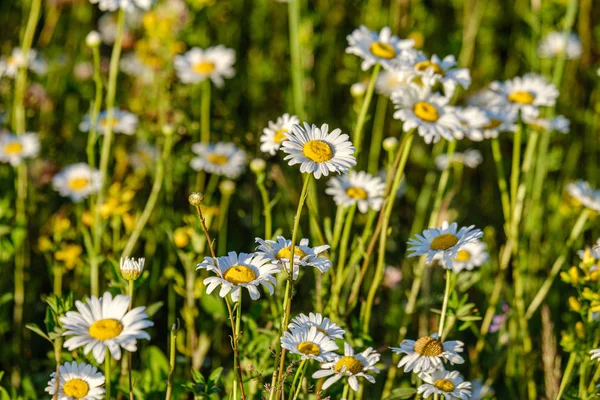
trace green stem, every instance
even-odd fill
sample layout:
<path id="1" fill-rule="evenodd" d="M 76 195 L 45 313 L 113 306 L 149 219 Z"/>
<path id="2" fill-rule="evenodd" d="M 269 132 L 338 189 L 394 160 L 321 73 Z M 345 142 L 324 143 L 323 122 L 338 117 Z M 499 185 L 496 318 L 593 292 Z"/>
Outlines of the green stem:
<path id="1" fill-rule="evenodd" d="M 201 142 L 206 144 L 210 143 L 210 113 L 211 91 L 211 83 L 210 79 L 206 79 L 202 84 L 201 111 Z"/>
<path id="2" fill-rule="evenodd" d="M 443 340 L 444 327 L 450 291 L 451 277 L 451 269 L 446 269 L 446 282 L 443 302 L 441 314 L 438 331 L 439 340 Z"/>
<path id="3" fill-rule="evenodd" d="M 128 351 L 127 357 L 128 355 L 128 363 L 127 367 L 128 371 L 128 376 L 129 392 L 130 400 L 134 400 L 133 392 L 132 369 L 132 353 Z M 128 294 L 130 298 L 129 310 L 130 312 L 133 306 L 134 292 L 134 280 L 128 280 Z"/>
<path id="4" fill-rule="evenodd" d="M 299 0 L 289 0 L 288 5 L 289 32 L 291 63 L 292 83 L 294 106 L 295 113 L 301 120 L 305 120 L 304 100 L 303 79 L 303 70 L 301 58 L 299 38 L 298 36 L 300 15 L 300 9 Z"/>
<path id="5" fill-rule="evenodd" d="M 60 298 L 62 294 L 62 285 L 63 271 L 62 267 L 58 266 L 54 266 L 52 269 L 54 277 L 53 282 L 53 292 L 56 296 Z"/>
<path id="6" fill-rule="evenodd" d="M 169 346 L 170 350 L 169 357 L 169 371 L 167 381 L 167 385 L 166 400 L 170 400 L 172 395 L 173 383 L 173 376 L 175 371 L 176 345 L 177 329 L 175 324 L 171 327 Z"/>
<path id="7" fill-rule="evenodd" d="M 106 348 L 105 355 L 105 369 L 104 373 L 105 377 L 105 388 L 106 392 L 105 395 L 105 399 L 110 400 L 111 396 L 111 357 L 110 352 Z"/>
<path id="8" fill-rule="evenodd" d="M 265 239 L 269 241 L 272 237 L 272 207 L 269 198 L 269 194 L 267 189 L 264 183 L 265 176 L 265 172 L 260 172 L 257 176 L 257 185 L 261 195 L 263 203 L 265 220 Z"/>
<path id="9" fill-rule="evenodd" d="M 349 385 L 347 384 L 346 383 L 343 390 L 342 399 L 346 399 L 347 400 L 348 398 L 349 389 Z"/>
<path id="10" fill-rule="evenodd" d="M 516 130 L 513 139 L 513 152 L 512 157 L 511 180 L 511 210 L 515 211 L 514 210 L 515 205 L 517 197 L 517 192 L 520 178 L 521 154 L 521 145 L 523 129 L 523 125 L 522 121 L 519 121 L 519 125 Z"/>
<path id="11" fill-rule="evenodd" d="M 95 93 L 95 98 L 92 107 L 92 112 L 90 116 L 90 128 L 88 138 L 86 151 L 89 164 L 91 168 L 96 168 L 95 146 L 97 139 L 97 124 L 98 118 L 101 108 L 102 102 L 103 86 L 100 68 L 100 54 L 98 46 L 94 46 L 92 49 L 94 71 Z"/>
<path id="12" fill-rule="evenodd" d="M 297 369 L 292 382 L 292 386 L 290 388 L 290 393 L 294 393 L 293 399 L 296 399 L 300 391 L 301 387 L 301 383 L 304 376 L 305 371 L 307 362 L 307 359 L 303 359 Z M 296 388 L 295 392 L 294 388 Z"/>
<path id="13" fill-rule="evenodd" d="M 381 67 L 379 63 L 375 65 L 372 73 L 367 90 L 364 97 L 360 112 L 358 116 L 353 136 L 353 143 L 356 148 L 355 156 L 357 156 L 360 152 L 362 144 L 362 136 L 364 125 L 369 107 L 371 102 L 375 86 L 376 81 Z"/>
<path id="14" fill-rule="evenodd" d="M 500 190 L 501 196 L 502 209 L 504 216 L 504 221 L 509 221 L 510 215 L 510 198 L 508 193 L 508 189 L 507 182 L 505 177 L 502 154 L 498 138 L 492 138 L 490 142 L 491 144 L 492 152 L 496 168 L 498 184 Z"/>
<path id="15" fill-rule="evenodd" d="M 234 353 L 234 369 L 240 372 L 239 374 L 233 373 L 233 399 L 237 400 L 237 392 L 238 384 L 243 387 L 243 382 L 241 381 L 241 371 L 239 351 L 239 340 L 241 325 L 241 314 L 242 298 L 242 294 L 240 293 L 237 304 L 236 316 L 235 321 L 234 341 L 234 345 L 236 350 Z M 240 382 L 237 382 L 239 375 Z"/>
<path id="16" fill-rule="evenodd" d="M 218 229 L 219 229 L 218 236 L 218 254 L 225 254 L 227 249 L 227 225 L 229 208 L 231 196 L 230 192 L 222 195 L 220 204 L 219 208 Z"/>
<path id="17" fill-rule="evenodd" d="M 560 400 L 568 384 L 575 365 L 576 359 L 576 353 L 572 352 L 574 353 L 571 353 L 565 370 L 561 381 L 560 386 L 559 392 L 556 398 L 556 400 Z"/>
<path id="18" fill-rule="evenodd" d="M 378 170 L 383 138 L 383 134 L 385 123 L 388 100 L 386 96 L 378 96 L 376 107 L 372 137 L 369 150 L 368 172 L 373 175 L 377 174 Z"/>
<path id="19" fill-rule="evenodd" d="M 337 251 L 340 238 L 342 233 L 342 229 L 344 224 L 344 217 L 346 209 L 341 206 L 337 206 L 335 219 L 334 224 L 333 236 L 332 241 L 331 250 L 333 254 Z"/>

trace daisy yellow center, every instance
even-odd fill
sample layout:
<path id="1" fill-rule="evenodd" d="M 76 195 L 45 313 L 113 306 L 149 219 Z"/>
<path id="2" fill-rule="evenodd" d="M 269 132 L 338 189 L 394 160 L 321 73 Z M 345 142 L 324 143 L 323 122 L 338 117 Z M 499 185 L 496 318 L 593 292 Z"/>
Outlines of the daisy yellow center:
<path id="1" fill-rule="evenodd" d="M 385 59 L 391 59 L 396 56 L 396 52 L 393 46 L 389 44 L 380 42 L 375 42 L 370 45 L 369 49 L 372 54 L 377 57 Z"/>
<path id="2" fill-rule="evenodd" d="M 4 152 L 7 154 L 18 154 L 22 152 L 23 148 L 22 144 L 18 142 L 13 142 L 4 146 Z"/>
<path id="3" fill-rule="evenodd" d="M 452 381 L 451 381 L 447 379 L 437 379 L 433 384 L 436 388 L 445 392 L 450 392 L 454 391 L 455 387 Z"/>
<path id="4" fill-rule="evenodd" d="M 215 68 L 215 64 L 211 62 L 207 61 L 205 61 L 194 64 L 192 68 L 196 73 L 201 74 L 210 74 Z"/>
<path id="5" fill-rule="evenodd" d="M 368 195 L 366 191 L 364 189 L 357 187 L 351 187 L 346 190 L 346 193 L 350 198 L 358 200 L 363 200 L 367 199 Z"/>
<path id="6" fill-rule="evenodd" d="M 449 233 L 445 233 L 438 236 L 433 239 L 430 244 L 430 250 L 446 250 L 457 244 L 459 240 L 455 235 Z"/>
<path id="7" fill-rule="evenodd" d="M 318 356 L 321 352 L 319 347 L 315 344 L 311 342 L 303 342 L 299 344 L 298 343 L 297 350 L 306 355 L 311 355 Z"/>
<path id="8" fill-rule="evenodd" d="M 515 103 L 526 104 L 531 104 L 535 101 L 535 96 L 531 93 L 527 91 L 514 91 L 508 95 L 508 100 Z"/>
<path id="9" fill-rule="evenodd" d="M 276 257 L 278 260 L 285 259 L 291 259 L 291 251 L 290 246 L 281 249 L 277 252 Z M 305 257 L 306 253 L 298 247 L 294 246 L 294 254 L 301 259 Z"/>
<path id="10" fill-rule="evenodd" d="M 496 119 L 491 119 L 488 125 L 485 126 L 484 129 L 495 129 L 499 127 L 502 123 L 500 120 Z"/>
<path id="11" fill-rule="evenodd" d="M 414 114 L 419 118 L 424 121 L 429 122 L 436 122 L 439 118 L 439 114 L 436 107 L 430 103 L 421 101 L 414 104 L 413 109 Z"/>
<path id="12" fill-rule="evenodd" d="M 471 259 L 471 255 L 468 251 L 464 250 L 459 250 L 457 253 L 457 257 L 453 259 L 455 260 L 453 261 L 464 262 L 468 261 Z"/>
<path id="13" fill-rule="evenodd" d="M 68 183 L 68 187 L 72 190 L 74 191 L 78 191 L 83 189 L 87 187 L 90 181 L 86 178 L 81 177 L 79 178 L 74 178 L 69 180 Z"/>
<path id="14" fill-rule="evenodd" d="M 443 345 L 441 341 L 432 337 L 426 336 L 419 339 L 415 342 L 414 349 L 415 352 L 423 356 L 432 357 L 441 355 L 443 351 Z"/>
<path id="15" fill-rule="evenodd" d="M 113 319 L 102 319 L 95 322 L 90 326 L 89 331 L 89 335 L 93 338 L 102 341 L 112 339 L 120 335 L 123 330 L 123 324 L 119 320 Z"/>
<path id="16" fill-rule="evenodd" d="M 331 147 L 327 142 L 320 140 L 311 140 L 304 145 L 303 150 L 303 155 L 313 161 L 319 163 L 325 162 L 331 160 L 333 157 L 333 151 Z"/>
<path id="17" fill-rule="evenodd" d="M 236 265 L 228 269 L 223 275 L 224 279 L 231 283 L 236 284 L 243 284 L 251 282 L 256 279 L 256 275 L 254 271 L 249 267 L 240 265 Z"/>
<path id="18" fill-rule="evenodd" d="M 213 154 L 215 153 L 208 155 L 208 161 L 214 164 L 220 165 L 224 165 L 227 163 L 228 159 L 226 156 L 219 154 Z"/>
<path id="19" fill-rule="evenodd" d="M 288 130 L 283 128 L 279 130 L 278 130 L 275 135 L 273 140 L 274 140 L 275 143 L 279 144 L 285 140 L 286 140 L 285 132 L 286 134 L 288 131 Z"/>
<path id="20" fill-rule="evenodd" d="M 78 378 L 74 378 L 66 382 L 63 386 L 63 390 L 66 395 L 77 399 L 81 399 L 86 397 L 89 391 L 89 387 L 88 383 L 83 380 Z"/>
<path id="21" fill-rule="evenodd" d="M 416 70 L 422 72 L 426 72 L 429 68 L 433 70 L 434 73 L 440 75 L 444 76 L 444 72 L 443 68 L 439 65 L 430 61 L 424 61 L 416 64 L 415 67 Z"/>
<path id="22" fill-rule="evenodd" d="M 109 126 L 115 126 L 117 123 L 118 125 L 119 119 L 114 117 L 110 119 L 106 118 L 101 121 L 100 125 L 104 128 L 108 127 Z"/>
<path id="23" fill-rule="evenodd" d="M 363 363 L 355 357 L 349 356 L 344 356 L 339 359 L 335 365 L 334 368 L 336 372 L 340 372 L 344 366 L 346 370 L 350 372 L 355 375 L 361 372 L 363 368 Z"/>

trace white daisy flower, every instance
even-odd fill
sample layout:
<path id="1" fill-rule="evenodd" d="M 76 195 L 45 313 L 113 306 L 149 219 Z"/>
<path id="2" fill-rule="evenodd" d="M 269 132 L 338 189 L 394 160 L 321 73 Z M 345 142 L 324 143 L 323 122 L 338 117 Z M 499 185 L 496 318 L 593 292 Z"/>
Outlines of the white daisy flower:
<path id="1" fill-rule="evenodd" d="M 467 227 L 463 227 L 457 231 L 458 227 L 456 223 L 449 224 L 445 220 L 440 228 L 433 228 L 424 230 L 422 235 L 417 234 L 417 239 L 409 239 L 408 244 L 408 250 L 413 252 L 407 256 L 411 257 L 427 255 L 427 263 L 431 262 L 438 254 L 441 254 L 443 267 L 447 269 L 452 269 L 453 259 L 458 258 L 458 252 L 466 244 L 481 238 L 484 234 L 480 229 L 476 229 L 474 225 Z"/>
<path id="2" fill-rule="evenodd" d="M 598 349 L 594 349 L 590 351 L 591 356 L 591 360 L 599 359 L 600 357 L 600 348 Z"/>
<path id="3" fill-rule="evenodd" d="M 432 93 L 425 88 L 413 84 L 391 94 L 396 110 L 393 117 L 403 121 L 403 128 L 404 132 L 408 132 L 413 129 L 417 128 L 419 135 L 423 137 L 426 143 L 435 143 L 439 141 L 441 137 L 451 141 L 455 139 L 455 133 L 460 132 L 461 126 L 460 121 L 456 115 L 454 108 L 448 105 L 448 98 L 436 93 Z"/>
<path id="4" fill-rule="evenodd" d="M 105 376 L 95 367 L 88 364 L 71 361 L 59 366 L 58 393 L 57 400 L 73 400 L 77 399 L 86 400 L 100 400 L 104 398 L 105 389 L 102 387 L 105 382 Z M 56 393 L 56 373 L 53 372 L 45 390 L 53 397 Z"/>
<path id="5" fill-rule="evenodd" d="M 439 82 L 442 86 L 444 90 L 444 95 L 450 99 L 453 95 L 458 85 L 467 90 L 471 82 L 470 71 L 466 68 L 455 68 L 457 64 L 455 57 L 453 55 L 449 55 L 441 59 L 436 55 L 432 55 L 429 60 L 422 52 L 418 52 L 418 57 L 411 73 L 410 79 L 432 87 Z"/>
<path id="6" fill-rule="evenodd" d="M 466 101 L 467 105 L 478 107 L 484 109 L 498 110 L 504 108 L 505 103 L 502 98 L 496 93 L 488 88 L 484 88 L 475 92 L 467 97 Z"/>
<path id="7" fill-rule="evenodd" d="M 346 49 L 346 53 L 353 54 L 363 58 L 361 67 L 364 72 L 377 63 L 379 63 L 386 69 L 390 68 L 394 59 L 405 49 L 411 49 L 415 43 L 412 39 L 402 40 L 391 34 L 391 29 L 385 26 L 380 33 L 370 31 L 366 26 L 360 26 L 360 28 L 353 31 L 347 38 L 349 46 Z"/>
<path id="8" fill-rule="evenodd" d="M 123 56 L 119 62 L 120 70 L 129 75 L 135 78 L 141 79 L 141 81 L 147 84 L 152 83 L 155 78 L 155 74 L 153 69 L 149 66 L 144 63 L 135 53 L 130 53 Z"/>
<path id="9" fill-rule="evenodd" d="M 481 400 L 486 397 L 494 394 L 494 389 L 490 386 L 486 384 L 479 380 L 473 380 L 472 383 L 471 395 L 470 400 Z"/>
<path id="10" fill-rule="evenodd" d="M 430 372 L 437 370 L 444 370 L 443 362 L 449 361 L 452 365 L 464 363 L 464 359 L 457 353 L 463 352 L 463 342 L 459 341 L 450 341 L 442 342 L 437 334 L 432 335 L 422 337 L 416 341 L 412 340 L 404 340 L 400 343 L 400 347 L 392 347 L 389 349 L 398 354 L 407 354 L 399 361 L 398 368 L 404 368 L 404 372 L 414 371 L 415 373 Z"/>
<path id="11" fill-rule="evenodd" d="M 404 69 L 395 68 L 388 70 L 384 70 L 379 73 L 377 77 L 375 89 L 378 94 L 383 95 L 387 97 L 391 97 L 392 93 L 401 89 L 410 83 L 408 78 L 410 77 L 410 71 Z"/>
<path id="12" fill-rule="evenodd" d="M 335 129 L 329 133 L 329 128 L 327 124 L 323 124 L 320 128 L 313 124 L 304 123 L 304 128 L 299 125 L 294 125 L 291 133 L 285 133 L 288 140 L 283 141 L 281 148 L 283 152 L 287 154 L 283 160 L 288 160 L 289 165 L 300 164 L 300 171 L 303 173 L 312 173 L 317 180 L 322 176 L 328 176 L 330 172 L 347 173 L 349 169 L 356 165 L 356 160 L 354 156 L 355 149 L 349 139 L 348 134 L 343 134 L 340 129 Z"/>
<path id="13" fill-rule="evenodd" d="M 483 160 L 481 153 L 477 150 L 473 149 L 469 149 L 462 153 L 458 152 L 453 153 L 451 157 L 446 154 L 442 154 L 436 157 L 435 162 L 438 169 L 442 171 L 448 168 L 450 164 L 455 163 L 459 163 L 464 165 L 470 168 L 475 168 L 480 165 Z"/>
<path id="14" fill-rule="evenodd" d="M 565 55 L 567 59 L 576 59 L 580 57 L 582 53 L 582 45 L 577 35 L 573 33 L 567 36 L 566 41 L 563 33 L 554 31 L 547 34 L 540 42 L 537 51 L 540 58 L 556 58 Z"/>
<path id="15" fill-rule="evenodd" d="M 489 123 L 478 130 L 481 132 L 476 134 L 483 136 L 483 139 L 497 138 L 501 132 L 514 132 L 517 128 L 516 121 L 518 114 L 518 112 L 509 108 L 499 107 L 488 108 L 484 107 L 482 109 L 486 116 L 489 122 Z"/>
<path id="16" fill-rule="evenodd" d="M 559 93 L 555 85 L 551 83 L 544 77 L 540 75 L 532 73 L 528 73 L 522 77 L 517 77 L 503 82 L 495 81 L 489 86 L 493 91 L 502 98 L 507 107 L 521 112 L 521 115 L 526 115 L 529 117 L 538 117 L 540 106 L 554 106 Z"/>
<path id="17" fill-rule="evenodd" d="M 428 374 L 422 374 L 420 377 L 425 383 L 419 386 L 417 390 L 417 394 L 422 394 L 424 398 L 428 398 L 434 395 L 441 395 L 445 400 L 460 399 L 469 399 L 471 396 L 471 383 L 465 380 L 461 377 L 458 371 L 451 371 L 439 370 Z"/>
<path id="18" fill-rule="evenodd" d="M 314 247 L 309 247 L 309 239 L 303 238 L 299 243 L 294 246 L 294 261 L 292 279 L 294 280 L 298 279 L 300 267 L 312 266 L 322 273 L 328 272 L 332 264 L 330 260 L 318 255 L 329 249 L 330 245 L 325 245 Z M 281 236 L 278 236 L 276 241 L 256 238 L 256 242 L 260 244 L 257 248 L 257 254 L 260 254 L 285 270 L 289 273 L 289 263 L 291 255 L 291 240 L 288 240 Z"/>
<path id="19" fill-rule="evenodd" d="M 338 350 L 338 346 L 333 340 L 323 333 L 318 331 L 316 327 L 312 326 L 285 332 L 281 339 L 281 347 L 287 350 L 291 353 L 301 355 L 301 359 L 313 359 L 319 362 L 326 362 L 335 359 L 337 355 L 333 352 Z"/>
<path id="20" fill-rule="evenodd" d="M 580 180 L 567 184 L 566 189 L 569 195 L 580 204 L 585 207 L 589 208 L 595 211 L 600 212 L 600 191 L 593 188 L 591 186 L 588 182 L 581 180 Z"/>
<path id="21" fill-rule="evenodd" d="M 108 12 L 104 12 L 98 20 L 98 31 L 100 34 L 103 43 L 107 45 L 112 45 L 116 39 L 118 28 L 118 19 L 116 13 Z M 132 36 L 132 31 L 140 27 L 143 14 L 140 12 L 128 12 L 125 16 L 125 23 L 123 35 L 124 39 Z"/>
<path id="22" fill-rule="evenodd" d="M 27 133 L 19 136 L 10 134 L 0 134 L 0 162 L 9 163 L 13 166 L 19 165 L 24 159 L 36 157 L 39 153 L 40 149 L 40 142 L 37 134 L 33 133 Z"/>
<path id="23" fill-rule="evenodd" d="M 557 116 L 557 117 L 550 119 L 540 117 L 534 118 L 527 116 L 523 116 L 523 121 L 531 128 L 541 132 L 554 132 L 554 131 L 565 134 L 569 133 L 570 129 L 570 121 L 562 115 Z"/>
<path id="24" fill-rule="evenodd" d="M 328 182 L 328 187 L 325 192 L 333 197 L 337 205 L 345 208 L 356 204 L 360 212 L 365 213 L 370 209 L 379 211 L 384 201 L 384 196 L 386 185 L 384 181 L 378 177 L 374 177 L 366 172 L 362 171 L 358 172 L 354 171 L 350 171 L 347 175 L 331 178 Z"/>
<path id="25" fill-rule="evenodd" d="M 456 136 L 461 139 L 466 136 L 469 140 L 478 141 L 482 141 L 485 137 L 484 132 L 491 123 L 486 114 L 485 111 L 478 107 L 472 106 L 468 106 L 464 108 L 459 107 L 455 108 L 456 114 L 460 122 L 461 126 L 460 134 Z"/>
<path id="26" fill-rule="evenodd" d="M 488 262 L 489 258 L 489 254 L 487 250 L 487 245 L 483 242 L 479 240 L 465 244 L 458 252 L 458 256 L 453 259 L 453 264 L 452 268 L 455 273 L 459 273 L 464 270 L 470 271 Z"/>
<path id="27" fill-rule="evenodd" d="M 20 47 L 15 47 L 12 51 L 11 55 L 7 57 L 0 57 L 0 78 L 4 76 L 11 78 L 15 78 L 20 67 L 26 67 L 33 72 L 39 75 L 44 75 L 47 71 L 47 65 L 45 61 L 39 57 L 36 50 L 30 49 L 27 55 L 27 61 Z"/>
<path id="28" fill-rule="evenodd" d="M 325 390 L 333 384 L 344 377 L 348 377 L 348 385 L 355 391 L 359 391 L 358 377 L 363 377 L 371 383 L 375 383 L 375 378 L 367 372 L 379 373 L 379 369 L 374 366 L 380 360 L 380 354 L 371 348 L 368 348 L 359 354 L 355 354 L 353 348 L 347 343 L 345 343 L 344 356 L 338 356 L 333 361 L 321 365 L 321 370 L 315 372 L 312 376 L 315 379 L 331 376 L 323 384 L 322 389 Z"/>
<path id="29" fill-rule="evenodd" d="M 596 260 L 600 260 L 600 237 L 595 243 L 593 246 L 587 246 L 583 249 L 577 250 L 577 254 L 580 258 L 583 261 L 586 256 L 586 251 L 590 251 L 588 255 L 592 257 Z"/>
<path id="30" fill-rule="evenodd" d="M 245 152 L 237 147 L 232 143 L 219 142 L 215 144 L 210 144 L 198 143 L 192 144 L 192 150 L 198 157 L 193 158 L 190 163 L 191 167 L 197 171 L 205 171 L 212 174 L 222 175 L 234 179 L 240 176 L 244 171 L 247 160 L 247 156 Z"/>
<path id="31" fill-rule="evenodd" d="M 287 139 L 285 134 L 292 130 L 293 125 L 299 124 L 299 117 L 292 115 L 285 114 L 277 119 L 276 122 L 268 121 L 268 127 L 263 129 L 263 133 L 260 138 L 261 145 L 260 150 L 271 155 L 275 155 L 280 148 L 283 141 Z"/>
<path id="32" fill-rule="evenodd" d="M 101 175 L 99 170 L 90 168 L 88 164 L 84 163 L 77 163 L 66 167 L 59 173 L 53 177 L 52 182 L 53 187 L 62 197 L 70 197 L 73 201 L 78 202 L 92 194 L 97 193 L 101 187 Z"/>
<path id="33" fill-rule="evenodd" d="M 345 331 L 340 326 L 333 322 L 328 318 L 323 316 L 319 313 L 314 313 L 310 312 L 308 316 L 302 313 L 292 319 L 288 327 L 291 331 L 306 329 L 313 327 L 317 328 L 317 331 L 332 339 L 342 339 L 345 333 Z"/>
<path id="34" fill-rule="evenodd" d="M 198 269 L 206 269 L 217 274 L 217 276 L 207 277 L 203 282 L 207 287 L 206 291 L 209 295 L 221 284 L 221 288 L 219 294 L 223 298 L 231 292 L 232 301 L 238 301 L 242 288 L 246 288 L 254 301 L 260 297 L 260 293 L 258 289 L 259 284 L 265 287 L 272 296 L 276 279 L 273 275 L 281 271 L 281 267 L 273 263 L 261 254 L 251 253 L 252 254 L 243 253 L 229 252 L 228 256 L 218 257 L 215 264 L 215 260 L 211 257 L 205 257 L 204 262 L 198 264 Z"/>
<path id="35" fill-rule="evenodd" d="M 87 305 L 80 301 L 75 302 L 78 311 L 69 311 L 60 320 L 65 330 L 62 336 L 72 336 L 64 342 L 64 347 L 71 351 L 83 346 L 85 356 L 91 352 L 98 363 L 104 362 L 106 349 L 110 351 L 111 357 L 118 361 L 121 357 L 121 348 L 131 352 L 137 351 L 137 339 L 143 339 L 150 340 L 150 336 L 144 329 L 154 325 L 145 312 L 146 307 L 141 306 L 128 311 L 130 300 L 130 296 L 120 295 L 112 296 L 108 291 L 100 298 L 94 296 L 86 299 Z"/>
<path id="36" fill-rule="evenodd" d="M 96 127 L 96 131 L 103 136 L 107 131 L 109 127 L 112 127 L 112 133 L 121 133 L 127 135 L 131 135 L 135 134 L 138 123 L 138 118 L 135 114 L 116 108 L 113 111 L 113 117 L 109 120 L 107 110 L 101 112 L 98 116 Z M 79 129 L 84 132 L 89 132 L 91 125 L 91 117 L 88 113 L 79 125 Z"/>
<path id="37" fill-rule="evenodd" d="M 174 64 L 178 77 L 183 83 L 190 84 L 195 84 L 203 81 L 209 79 L 218 87 L 222 86 L 224 82 L 224 78 L 232 78 L 236 72 L 233 67 L 236 57 L 235 51 L 222 45 L 203 49 L 195 47 L 184 54 L 175 57 Z"/>
<path id="38" fill-rule="evenodd" d="M 149 10 L 155 0 L 90 0 L 90 4 L 98 4 L 99 9 L 102 11 L 108 11 L 112 12 L 121 9 L 127 12 L 145 11 Z"/>

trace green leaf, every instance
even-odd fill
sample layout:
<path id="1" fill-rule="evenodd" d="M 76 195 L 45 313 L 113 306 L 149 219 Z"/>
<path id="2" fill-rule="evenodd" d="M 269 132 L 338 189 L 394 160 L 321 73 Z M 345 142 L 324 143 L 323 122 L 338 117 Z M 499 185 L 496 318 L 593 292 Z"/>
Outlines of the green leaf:
<path id="1" fill-rule="evenodd" d="M 25 327 L 30 330 L 52 343 L 52 341 L 45 332 L 44 332 L 35 324 L 27 324 Z"/>
<path id="2" fill-rule="evenodd" d="M 202 295 L 200 298 L 200 304 L 204 311 L 214 316 L 219 316 L 223 319 L 227 318 L 227 312 L 225 307 L 224 302 L 221 298 L 215 295 Z"/>
<path id="3" fill-rule="evenodd" d="M 209 381 L 215 383 L 219 381 L 223 370 L 223 367 L 220 367 L 211 372 L 211 373 L 209 377 Z"/>
<path id="4" fill-rule="evenodd" d="M 413 388 L 398 388 L 391 391 L 390 396 L 385 399 L 386 400 L 392 400 L 407 399 L 412 397 L 417 393 L 417 389 Z"/>
<path id="5" fill-rule="evenodd" d="M 163 302 L 157 302 L 148 306 L 145 311 L 147 315 L 151 317 L 155 315 L 158 311 L 164 304 Z"/>

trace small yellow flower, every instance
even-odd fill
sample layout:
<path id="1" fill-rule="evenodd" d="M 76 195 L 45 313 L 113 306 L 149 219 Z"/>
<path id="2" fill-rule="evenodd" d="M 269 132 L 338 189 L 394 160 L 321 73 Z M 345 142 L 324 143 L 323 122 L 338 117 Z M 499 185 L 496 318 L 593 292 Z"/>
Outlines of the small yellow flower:
<path id="1" fill-rule="evenodd" d="M 45 252 L 50 251 L 53 249 L 53 245 L 49 238 L 46 236 L 41 236 L 38 240 L 38 248 L 41 252 Z"/>
<path id="2" fill-rule="evenodd" d="M 63 262 L 65 268 L 70 270 L 80 263 L 80 257 L 83 251 L 82 247 L 76 244 L 65 244 L 61 244 L 61 249 L 54 254 L 55 260 Z"/>
<path id="3" fill-rule="evenodd" d="M 575 330 L 577 335 L 580 339 L 584 339 L 585 337 L 585 329 L 583 323 L 580 321 L 578 321 L 575 326 Z"/>
<path id="4" fill-rule="evenodd" d="M 574 284 L 577 284 L 579 281 L 579 271 L 577 267 L 574 266 L 570 268 L 569 272 L 570 282 Z"/>
<path id="5" fill-rule="evenodd" d="M 580 312 L 581 308 L 581 305 L 577 298 L 576 298 L 573 296 L 572 296 L 568 298 L 569 305 L 573 311 L 578 312 Z"/>
<path id="6" fill-rule="evenodd" d="M 136 224 L 137 220 L 136 216 L 128 213 L 124 213 L 122 216 L 122 220 L 126 230 L 129 232 L 133 230 Z"/>
<path id="7" fill-rule="evenodd" d="M 82 215 L 82 222 L 85 226 L 90 227 L 92 226 L 93 222 L 93 217 L 90 211 L 84 211 L 84 212 Z"/>
<path id="8" fill-rule="evenodd" d="M 54 235 L 61 235 L 71 227 L 71 223 L 69 219 L 64 217 L 60 215 L 55 215 L 52 221 L 52 231 Z"/>
<path id="9" fill-rule="evenodd" d="M 176 245 L 178 248 L 182 248 L 186 247 L 189 243 L 190 241 L 190 237 L 188 234 L 188 228 L 186 227 L 180 227 L 175 230 L 174 235 L 174 241 Z"/>

